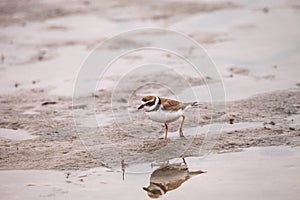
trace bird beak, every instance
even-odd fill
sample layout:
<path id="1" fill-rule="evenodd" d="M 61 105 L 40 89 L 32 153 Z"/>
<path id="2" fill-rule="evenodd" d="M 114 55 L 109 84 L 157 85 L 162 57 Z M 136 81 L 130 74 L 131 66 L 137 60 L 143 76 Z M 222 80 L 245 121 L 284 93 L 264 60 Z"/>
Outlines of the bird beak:
<path id="1" fill-rule="evenodd" d="M 137 109 L 139 110 L 143 108 L 144 106 L 144 104 L 140 105 Z"/>

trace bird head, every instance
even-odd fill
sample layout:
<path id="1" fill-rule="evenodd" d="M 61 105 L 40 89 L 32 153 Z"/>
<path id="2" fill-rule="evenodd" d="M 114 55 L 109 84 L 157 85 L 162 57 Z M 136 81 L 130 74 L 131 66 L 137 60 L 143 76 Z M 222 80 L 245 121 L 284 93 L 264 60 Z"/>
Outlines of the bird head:
<path id="1" fill-rule="evenodd" d="M 149 111 L 154 110 L 157 106 L 159 102 L 159 97 L 155 96 L 146 96 L 144 97 L 143 97 L 141 101 L 141 105 L 137 108 L 139 110 L 143 108 L 144 108 L 145 111 Z"/>

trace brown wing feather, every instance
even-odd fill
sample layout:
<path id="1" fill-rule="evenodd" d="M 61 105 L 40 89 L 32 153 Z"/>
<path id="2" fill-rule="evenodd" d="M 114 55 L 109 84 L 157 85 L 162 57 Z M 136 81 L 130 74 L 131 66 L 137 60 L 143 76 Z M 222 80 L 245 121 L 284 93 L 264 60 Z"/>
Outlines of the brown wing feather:
<path id="1" fill-rule="evenodd" d="M 161 99 L 161 103 L 163 107 L 161 108 L 164 110 L 171 110 L 173 111 L 185 108 L 187 105 L 182 103 L 175 100 L 167 99 L 163 98 L 159 98 Z"/>

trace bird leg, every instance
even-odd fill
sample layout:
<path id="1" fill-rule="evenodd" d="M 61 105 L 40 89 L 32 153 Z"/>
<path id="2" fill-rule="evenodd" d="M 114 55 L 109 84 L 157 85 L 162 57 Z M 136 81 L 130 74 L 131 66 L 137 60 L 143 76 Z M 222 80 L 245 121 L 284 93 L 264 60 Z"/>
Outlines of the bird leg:
<path id="1" fill-rule="evenodd" d="M 166 129 L 165 134 L 165 138 L 163 139 L 167 140 L 168 130 L 168 126 L 166 122 L 165 125 Z"/>
<path id="2" fill-rule="evenodd" d="M 183 114 L 182 116 L 182 120 L 180 125 L 179 132 L 180 137 L 184 137 L 182 127 L 183 129 L 183 124 L 185 120 L 185 116 Z"/>
<path id="3" fill-rule="evenodd" d="M 184 157 L 182 157 L 183 162 L 186 167 L 187 165 L 187 164 Z"/>

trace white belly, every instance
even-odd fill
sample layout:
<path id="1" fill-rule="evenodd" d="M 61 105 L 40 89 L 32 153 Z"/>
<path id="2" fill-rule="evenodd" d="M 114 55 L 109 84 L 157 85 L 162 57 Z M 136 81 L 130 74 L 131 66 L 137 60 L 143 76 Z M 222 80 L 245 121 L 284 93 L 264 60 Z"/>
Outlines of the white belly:
<path id="1" fill-rule="evenodd" d="M 147 112 L 146 111 L 147 116 L 152 120 L 158 122 L 164 123 L 168 122 L 167 123 L 175 121 L 181 117 L 183 113 L 182 112 L 181 110 L 180 110 L 176 112 L 169 112 L 158 110 L 159 111 Z"/>

